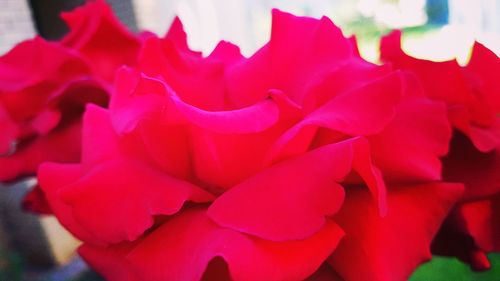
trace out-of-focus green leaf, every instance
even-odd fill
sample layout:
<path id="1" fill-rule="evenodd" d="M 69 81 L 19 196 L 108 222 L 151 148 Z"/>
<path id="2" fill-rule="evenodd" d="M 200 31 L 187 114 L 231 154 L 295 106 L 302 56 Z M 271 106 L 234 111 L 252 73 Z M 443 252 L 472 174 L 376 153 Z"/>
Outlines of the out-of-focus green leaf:
<path id="1" fill-rule="evenodd" d="M 482 272 L 475 272 L 471 270 L 469 266 L 455 258 L 451 258 L 438 256 L 434 256 L 430 262 L 424 264 L 417 269 L 409 280 L 412 281 L 447 281 L 451 280 L 456 281 L 493 281 L 500 280 L 500 254 L 490 254 L 489 256 L 492 266 L 491 270 Z"/>

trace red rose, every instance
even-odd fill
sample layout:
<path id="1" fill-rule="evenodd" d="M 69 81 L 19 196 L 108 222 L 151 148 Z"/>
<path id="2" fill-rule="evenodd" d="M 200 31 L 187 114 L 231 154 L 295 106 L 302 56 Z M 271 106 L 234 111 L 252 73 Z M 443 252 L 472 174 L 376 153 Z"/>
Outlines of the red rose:
<path id="1" fill-rule="evenodd" d="M 0 181 L 11 181 L 23 176 L 34 175 L 40 163 L 47 161 L 68 162 L 78 162 L 80 158 L 81 128 L 81 117 L 86 103 L 92 103 L 104 106 L 108 103 L 110 87 L 116 70 L 123 64 L 133 65 L 136 61 L 140 44 L 140 38 L 132 34 L 115 18 L 110 9 L 103 1 L 94 1 L 63 15 L 70 28 L 70 33 L 59 42 L 48 42 L 38 37 L 21 43 L 4 56 L 0 57 L 0 122 Z M 36 188 L 27 198 L 26 204 L 39 211 L 47 212 L 40 191 Z"/>
<path id="2" fill-rule="evenodd" d="M 87 102 L 93 102 L 104 105 L 107 103 L 107 85 L 94 77 L 86 61 L 77 52 L 63 47 L 56 43 L 47 42 L 40 38 L 36 38 L 21 43 L 0 59 L 0 71 L 3 78 L 0 87 L 0 115 L 2 127 L 9 134 L 2 134 L 2 157 L 0 157 L 0 181 L 13 180 L 20 176 L 33 175 L 40 163 L 46 161 L 79 162 L 80 116 L 83 111 L 83 104 Z"/>
<path id="3" fill-rule="evenodd" d="M 295 280 L 341 277 L 346 280 L 405 280 L 420 262 L 430 258 L 430 244 L 449 210 L 462 193 L 462 185 L 441 182 L 441 157 L 447 154 L 451 133 L 445 103 L 427 98 L 414 77 L 386 66 L 376 66 L 361 59 L 351 43 L 329 19 L 301 18 L 274 10 L 271 40 L 250 58 L 243 57 L 236 46 L 222 41 L 207 58 L 189 50 L 179 21 L 175 21 L 166 38 L 149 37 L 145 40 L 136 67 L 120 69 L 108 110 L 88 105 L 83 120 L 82 161 L 77 164 L 46 163 L 40 168 L 38 179 L 51 207 L 63 225 L 84 242 L 79 252 L 90 265 L 109 280 L 197 280 L 203 277 L 214 280 Z"/>
<path id="4" fill-rule="evenodd" d="M 401 33 L 395 32 L 382 39 L 381 56 L 384 61 L 392 63 L 396 67 L 414 73 L 423 86 L 428 97 L 446 102 L 448 112 L 448 117 L 456 132 L 451 142 L 450 152 L 443 160 L 443 176 L 446 181 L 465 183 L 465 193 L 446 221 L 433 246 L 437 253 L 455 255 L 468 262 L 476 269 L 486 269 L 490 266 L 485 253 L 493 251 L 500 251 L 500 223 L 497 218 L 500 214 L 500 119 L 498 115 L 500 111 L 500 83 L 496 74 L 500 72 L 500 60 L 496 55 L 478 42 L 473 45 L 470 62 L 462 68 L 456 61 L 435 62 L 413 58 L 405 54 L 400 47 Z"/>

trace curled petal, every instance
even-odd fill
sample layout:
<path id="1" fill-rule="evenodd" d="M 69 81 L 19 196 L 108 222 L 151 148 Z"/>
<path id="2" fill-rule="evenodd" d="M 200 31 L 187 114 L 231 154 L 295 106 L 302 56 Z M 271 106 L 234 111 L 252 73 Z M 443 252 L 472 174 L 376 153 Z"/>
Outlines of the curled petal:
<path id="1" fill-rule="evenodd" d="M 279 109 L 271 97 L 252 105 L 241 109 L 222 111 L 207 111 L 196 107 L 184 101 L 175 94 L 169 86 L 160 80 L 147 77 L 143 74 L 138 74 L 126 69 L 121 69 L 118 78 L 117 96 L 113 98 L 111 108 L 116 108 L 116 114 L 114 114 L 115 126 L 119 132 L 127 132 L 132 131 L 140 120 L 161 113 L 166 120 L 172 120 L 182 118 L 189 123 L 216 133 L 230 134 L 239 134 L 260 132 L 269 128 L 277 122 L 279 117 Z M 134 96 L 130 98 L 132 87 Z M 135 85 L 130 82 L 136 80 Z"/>
<path id="2" fill-rule="evenodd" d="M 401 93 L 401 78 L 399 74 L 390 74 L 358 88 L 335 97 L 308 115 L 303 120 L 292 127 L 279 138 L 270 150 L 268 160 L 279 159 L 283 149 L 295 138 L 299 135 L 304 128 L 310 126 L 327 128 L 351 136 L 364 135 L 368 135 L 380 132 L 393 118 Z"/>

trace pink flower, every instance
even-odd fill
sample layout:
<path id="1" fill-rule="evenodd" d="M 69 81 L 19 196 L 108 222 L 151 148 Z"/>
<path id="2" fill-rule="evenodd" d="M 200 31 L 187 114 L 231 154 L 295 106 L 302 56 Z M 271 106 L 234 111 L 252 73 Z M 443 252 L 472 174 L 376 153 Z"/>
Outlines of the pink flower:
<path id="1" fill-rule="evenodd" d="M 340 276 L 346 280 L 404 280 L 423 261 L 430 259 L 430 244 L 451 207 L 462 194 L 462 185 L 441 182 L 441 158 L 447 154 L 451 133 L 446 103 L 428 98 L 414 77 L 386 66 L 373 65 L 361 59 L 352 44 L 328 18 L 318 20 L 274 11 L 271 40 L 250 58 L 243 57 L 236 46 L 222 41 L 207 58 L 188 49 L 180 23 L 177 19 L 165 38 L 148 37 L 144 42 L 136 66 L 119 69 L 108 110 L 88 105 L 83 119 L 82 158 L 79 164 L 45 163 L 40 169 L 38 178 L 50 206 L 62 224 L 84 242 L 79 252 L 90 265 L 109 280 L 198 280 L 203 277 L 214 280 L 299 280 Z"/>

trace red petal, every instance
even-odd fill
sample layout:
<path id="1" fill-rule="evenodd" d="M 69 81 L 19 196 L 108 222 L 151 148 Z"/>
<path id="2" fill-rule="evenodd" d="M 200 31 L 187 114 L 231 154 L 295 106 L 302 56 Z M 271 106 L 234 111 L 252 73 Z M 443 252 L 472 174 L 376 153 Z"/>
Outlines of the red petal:
<path id="1" fill-rule="evenodd" d="M 17 125 L 11 119 L 8 114 L 0 104 L 0 129 L 2 132 L 0 135 L 0 158 L 13 152 L 15 148 L 15 141 L 19 133 L 19 129 Z"/>
<path id="2" fill-rule="evenodd" d="M 353 51 L 352 46 L 348 40 L 343 36 L 341 30 L 333 24 L 330 19 L 323 17 L 319 19 L 304 17 L 297 17 L 285 12 L 274 9 L 273 13 L 271 37 L 269 42 L 270 62 L 269 66 L 272 79 L 272 83 L 271 88 L 281 89 L 293 100 L 300 104 L 306 92 L 306 89 L 316 82 L 317 77 L 322 77 L 330 70 L 347 60 L 353 57 Z"/>
<path id="3" fill-rule="evenodd" d="M 440 158 L 448 152 L 448 144 L 451 138 L 451 128 L 447 116 L 446 104 L 439 102 L 435 102 L 425 98 L 407 98 L 398 105 L 396 116 L 388 126 L 384 128 L 382 132 L 369 138 L 374 162 L 382 171 L 386 180 L 392 182 L 415 182 L 431 180 L 439 180 L 441 176 L 441 162 Z"/>
<path id="4" fill-rule="evenodd" d="M 208 213 L 211 218 L 222 226 L 274 241 L 283 241 L 308 237 L 319 230 L 325 223 L 325 217 L 336 213 L 343 201 L 344 196 L 343 189 L 336 183 L 345 177 L 351 169 L 355 147 L 357 140 L 351 140 L 340 143 L 328 145 L 275 165 L 250 178 L 221 195 L 210 207 Z"/>
<path id="5" fill-rule="evenodd" d="M 450 152 L 443 160 L 443 178 L 447 181 L 464 183 L 466 189 L 463 198 L 464 201 L 476 200 L 484 198 L 500 192 L 500 147 L 488 153 L 480 153 L 474 146 L 465 136 L 457 134 L 452 140 Z"/>
<path id="6" fill-rule="evenodd" d="M 395 31 L 382 38 L 380 50 L 381 52 L 381 59 L 386 62 L 393 64 L 397 68 L 410 70 L 416 73 L 423 85 L 427 95 L 432 98 L 444 101 L 452 104 L 456 103 L 463 104 L 468 104 L 473 99 L 462 73 L 462 69 L 455 60 L 440 62 L 435 62 L 421 59 L 417 59 L 405 54 L 401 48 L 401 31 Z M 445 73 L 448 75 L 441 75 Z"/>
<path id="7" fill-rule="evenodd" d="M 37 184 L 33 189 L 28 192 L 23 199 L 22 204 L 23 209 L 34 213 L 43 214 L 53 214 L 53 211 L 52 211 L 45 195 L 41 188 Z"/>
<path id="8" fill-rule="evenodd" d="M 156 38 L 149 38 L 144 43 L 139 60 L 139 70 L 149 76 L 160 78 L 168 84 L 182 100 L 189 104 L 205 110 L 216 111 L 225 109 L 225 81 L 224 76 L 225 64 L 232 60 L 227 61 L 225 56 L 203 58 L 199 55 L 188 52 L 180 48 L 171 40 L 163 40 Z M 227 47 L 232 50 L 234 49 L 225 44 L 218 47 L 224 49 Z M 222 50 L 223 53 L 228 50 Z"/>
<path id="9" fill-rule="evenodd" d="M 38 182 L 53 213 L 64 227 L 80 240 L 89 242 L 95 244 L 103 244 L 103 241 L 97 239 L 89 232 L 80 225 L 74 218 L 71 207 L 62 201 L 59 196 L 60 188 L 74 182 L 81 176 L 81 169 L 80 165 L 74 164 L 65 164 L 45 163 L 40 166 L 38 173 Z"/>
<path id="10" fill-rule="evenodd" d="M 163 280 L 199 280 L 209 262 L 216 257 L 221 257 L 227 263 L 231 276 L 236 280 L 301 280 L 315 272 L 326 258 L 336 246 L 343 234 L 342 230 L 330 221 L 316 234 L 304 240 L 284 242 L 272 242 L 251 237 L 232 230 L 222 228 L 213 223 L 206 215 L 204 210 L 190 210 L 182 213 L 167 222 L 142 241 L 128 256 L 132 268 L 142 280 L 158 281 Z"/>
<path id="11" fill-rule="evenodd" d="M 127 132 L 133 129 L 139 121 L 147 116 L 152 116 L 162 111 L 165 115 L 165 118 L 170 120 L 179 118 L 179 114 L 189 123 L 216 133 L 229 134 L 235 134 L 254 133 L 263 131 L 271 127 L 278 121 L 279 115 L 279 109 L 275 102 L 270 98 L 261 101 L 253 105 L 239 109 L 223 111 L 207 111 L 196 107 L 182 100 L 170 89 L 168 85 L 160 80 L 150 78 L 142 74 L 138 74 L 126 69 L 122 69 L 119 74 L 118 78 L 117 95 L 113 97 L 111 107 L 117 109 L 116 118 L 117 125 L 115 126 L 119 132 Z M 135 97 L 130 98 L 130 89 L 133 89 Z M 128 85 L 135 80 L 135 85 Z M 123 109 L 122 113 L 117 110 Z"/>
<path id="12" fill-rule="evenodd" d="M 126 256 L 134 246 L 133 244 L 121 244 L 107 248 L 105 247 L 94 246 L 90 244 L 84 244 L 78 248 L 78 252 L 91 267 L 109 281 L 141 281 L 141 279 L 137 278 L 129 267 L 125 258 Z"/>
<path id="13" fill-rule="evenodd" d="M 67 81 L 69 78 L 90 73 L 90 70 L 80 55 L 72 50 L 53 42 L 48 42 L 38 36 L 33 39 L 24 41 L 17 45 L 11 50 L 0 58 L 0 75 L 2 79 L 0 82 L 0 92 L 14 92 L 21 91 L 26 88 L 45 82 Z"/>
<path id="14" fill-rule="evenodd" d="M 309 89 L 319 83 L 323 77 L 333 69 L 353 58 L 353 52 L 351 44 L 342 34 L 340 30 L 328 19 L 324 17 L 319 20 L 307 17 L 296 17 L 287 13 L 273 10 L 272 28 L 270 41 L 250 58 L 242 60 L 226 69 L 227 93 L 227 100 L 233 105 L 237 107 L 247 106 L 261 100 L 267 93 L 271 89 L 281 90 L 295 102 L 300 105 Z"/>
<path id="15" fill-rule="evenodd" d="M 61 189 L 61 199 L 72 207 L 73 213 L 78 222 L 101 240 L 114 243 L 126 240 L 132 241 L 136 239 L 147 229 L 153 225 L 153 215 L 170 215 L 179 211 L 185 201 L 190 200 L 196 202 L 206 202 L 213 199 L 212 195 L 189 183 L 179 180 L 155 170 L 146 164 L 130 159 L 123 159 L 119 158 L 96 166 L 76 182 Z"/>
<path id="16" fill-rule="evenodd" d="M 173 41 L 176 45 L 179 48 L 184 51 L 190 52 L 194 55 L 197 55 L 201 57 L 201 52 L 195 52 L 190 50 L 187 43 L 187 36 L 184 30 L 183 25 L 179 18 L 179 17 L 176 16 L 171 24 L 169 29 L 166 35 L 165 34 L 165 39 Z"/>
<path id="17" fill-rule="evenodd" d="M 500 96 L 498 95 L 498 91 L 500 84 L 497 73 L 500 73 L 500 58 L 493 52 L 480 43 L 476 41 L 472 49 L 472 54 L 469 62 L 465 68 L 467 72 L 472 73 L 481 80 L 481 94 L 488 103 L 487 106 L 494 112 L 500 112 Z"/>
<path id="18" fill-rule="evenodd" d="M 458 214 L 461 218 L 460 222 L 463 222 L 463 227 L 467 234 L 469 234 L 473 239 L 478 248 L 485 252 L 500 251 L 500 222 L 498 219 L 500 216 L 500 193 L 491 198 L 479 201 L 476 201 L 462 204 L 458 209 Z"/>
<path id="19" fill-rule="evenodd" d="M 363 189 L 352 188 L 348 189 L 345 204 L 335 219 L 346 232 L 346 236 L 331 257 L 330 262 L 334 269 L 346 280 L 405 280 L 420 263 L 431 258 L 429 247 L 434 236 L 449 210 L 462 193 L 462 185 L 434 183 L 425 185 L 401 187 L 394 187 L 388 191 L 388 212 L 386 217 L 381 217 L 371 203 L 369 194 Z M 421 206 L 424 201 L 426 206 Z"/>
<path id="20" fill-rule="evenodd" d="M 314 111 L 282 135 L 273 146 L 268 159 L 279 159 L 283 149 L 290 142 L 307 126 L 322 127 L 353 136 L 374 134 L 380 132 L 393 118 L 395 113 L 395 109 L 401 94 L 401 84 L 400 75 L 394 73 L 364 85 L 359 88 L 334 97 L 325 104 Z"/>
<path id="21" fill-rule="evenodd" d="M 62 129 L 45 136 L 39 137 L 23 146 L 21 143 L 14 154 L 4 157 L 0 157 L 0 181 L 12 180 L 20 176 L 30 175 L 34 175 L 39 165 L 44 162 L 48 161 L 61 162 L 65 163 L 70 162 L 78 162 L 80 157 L 81 126 L 79 121 Z"/>
<path id="22" fill-rule="evenodd" d="M 317 272 L 315 272 L 312 276 L 308 277 L 305 281 L 344 281 L 331 267 L 328 263 L 325 263 L 324 265 L 319 268 Z"/>
<path id="23" fill-rule="evenodd" d="M 70 12 L 62 13 L 62 17 L 70 28 L 70 32 L 62 39 L 61 44 L 78 50 L 88 59 L 96 73 L 108 81 L 112 81 L 116 70 L 123 64 L 135 65 L 140 46 L 139 38 L 126 29 L 114 15 L 110 7 L 102 0 L 90 1 L 85 5 L 77 8 Z M 120 46 L 116 49 L 112 46 Z"/>

